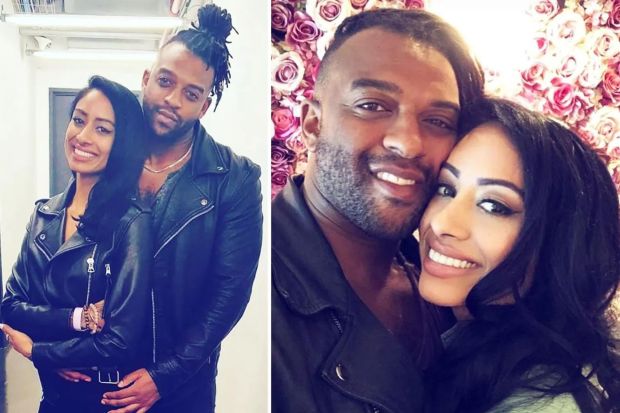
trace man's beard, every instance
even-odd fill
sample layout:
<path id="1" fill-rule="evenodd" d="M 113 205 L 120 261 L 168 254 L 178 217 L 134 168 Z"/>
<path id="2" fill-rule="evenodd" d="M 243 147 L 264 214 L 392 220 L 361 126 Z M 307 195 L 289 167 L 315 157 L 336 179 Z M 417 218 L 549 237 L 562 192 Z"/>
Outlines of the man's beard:
<path id="1" fill-rule="evenodd" d="M 320 137 L 316 149 L 316 180 L 318 188 L 321 193 L 337 211 L 365 233 L 375 238 L 387 240 L 399 240 L 411 235 L 418 224 L 429 198 L 431 173 L 416 162 L 417 168 L 425 173 L 427 185 L 416 205 L 407 205 L 397 200 L 382 199 L 372 193 L 372 176 L 368 167 L 371 162 L 380 160 L 384 163 L 389 162 L 395 155 L 372 156 L 366 153 L 357 158 L 342 147 L 328 142 Z"/>
<path id="2" fill-rule="evenodd" d="M 155 131 L 153 127 L 154 121 L 154 116 L 159 109 L 155 106 L 143 101 L 143 110 L 146 126 L 147 136 L 155 136 L 159 140 L 171 144 L 178 142 L 181 139 L 192 129 L 198 119 L 191 119 L 177 123 L 176 127 L 163 134 L 160 134 Z"/>

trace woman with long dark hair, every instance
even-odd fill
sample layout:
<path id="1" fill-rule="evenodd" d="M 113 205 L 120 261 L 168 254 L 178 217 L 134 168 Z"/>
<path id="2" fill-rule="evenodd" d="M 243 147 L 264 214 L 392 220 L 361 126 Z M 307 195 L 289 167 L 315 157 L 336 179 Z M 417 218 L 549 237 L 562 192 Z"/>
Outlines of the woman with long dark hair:
<path id="1" fill-rule="evenodd" d="M 613 303 L 620 278 L 620 242 L 618 196 L 608 171 L 599 157 L 570 130 L 556 122 L 504 100 L 490 99 L 481 102 L 464 115 L 463 139 L 459 142 L 441 169 L 436 192 L 424 214 L 420 227 L 420 248 L 422 264 L 419 286 L 420 294 L 431 303 L 452 308 L 458 323 L 443 335 L 445 352 L 427 372 L 426 383 L 429 391 L 428 412 L 615 412 L 620 407 L 620 361 L 614 329 L 618 326 Z"/>
<path id="2" fill-rule="evenodd" d="M 40 412 L 92 412 L 109 410 L 100 404 L 102 393 L 116 387 L 120 377 L 144 363 L 144 358 L 149 358 L 150 263 L 152 255 L 151 245 L 150 214 L 137 201 L 137 186 L 145 156 L 145 137 L 142 110 L 136 97 L 124 86 L 95 75 L 73 101 L 64 144 L 67 161 L 74 177 L 64 192 L 47 200 L 39 200 L 31 217 L 18 259 L 8 280 L 2 305 L 3 329 L 11 344 L 18 352 L 32 360 L 38 371 L 43 391 Z"/>

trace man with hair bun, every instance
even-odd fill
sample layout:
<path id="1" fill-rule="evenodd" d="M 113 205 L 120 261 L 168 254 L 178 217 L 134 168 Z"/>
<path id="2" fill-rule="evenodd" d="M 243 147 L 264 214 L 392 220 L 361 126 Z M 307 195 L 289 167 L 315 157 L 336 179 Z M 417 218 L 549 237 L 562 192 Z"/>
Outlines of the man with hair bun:
<path id="1" fill-rule="evenodd" d="M 230 83 L 228 37 L 233 29 L 229 12 L 214 5 L 207 5 L 199 10 L 197 24 L 176 34 L 163 45 L 152 68 L 144 72 L 142 84 L 144 112 L 148 135 L 148 154 L 140 181 L 141 195 L 151 203 L 153 212 L 154 248 L 152 305 L 153 311 L 153 346 L 152 363 L 123 377 L 118 384 L 120 390 L 103 394 L 103 403 L 116 413 L 155 411 L 160 412 L 213 412 L 215 403 L 215 379 L 221 342 L 239 320 L 248 302 L 259 257 L 262 233 L 262 217 L 259 167 L 246 158 L 234 154 L 231 149 L 214 141 L 199 122 L 214 99 L 216 108 L 222 97 L 223 89 Z"/>

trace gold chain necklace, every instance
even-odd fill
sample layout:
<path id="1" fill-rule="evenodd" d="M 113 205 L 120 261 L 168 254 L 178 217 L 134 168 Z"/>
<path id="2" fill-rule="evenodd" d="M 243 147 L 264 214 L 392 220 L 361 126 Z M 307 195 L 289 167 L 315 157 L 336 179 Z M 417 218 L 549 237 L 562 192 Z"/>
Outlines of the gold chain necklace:
<path id="1" fill-rule="evenodd" d="M 145 164 L 144 163 L 143 168 L 152 173 L 158 174 L 170 169 L 174 167 L 180 163 L 188 157 L 193 147 L 193 141 L 192 143 L 185 154 L 183 155 L 177 160 L 161 169 L 156 170 L 151 168 Z"/>

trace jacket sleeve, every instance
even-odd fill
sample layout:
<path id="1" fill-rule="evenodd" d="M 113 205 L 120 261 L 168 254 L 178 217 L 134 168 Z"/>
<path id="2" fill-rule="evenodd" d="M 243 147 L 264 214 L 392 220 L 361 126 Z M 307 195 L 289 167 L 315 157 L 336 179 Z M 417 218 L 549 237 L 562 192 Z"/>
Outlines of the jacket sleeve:
<path id="1" fill-rule="evenodd" d="M 245 176 L 240 179 L 240 187 L 228 188 L 221 206 L 222 216 L 219 223 L 213 254 L 213 266 L 207 269 L 215 297 L 209 304 L 204 306 L 196 315 L 196 322 L 185 331 L 183 338 L 176 347 L 173 355 L 162 359 L 148 368 L 161 396 L 165 397 L 191 378 L 208 360 L 210 356 L 241 317 L 248 303 L 254 278 L 256 273 L 262 240 L 262 213 L 261 206 L 262 198 L 259 178 L 260 170 L 258 166 L 251 164 L 250 168 L 246 168 Z"/>
<path id="2" fill-rule="evenodd" d="M 150 267 L 152 259 L 152 242 L 150 214 L 142 212 L 133 217 L 124 235 L 115 247 L 114 256 L 111 263 L 117 268 L 111 267 L 113 280 L 105 297 L 104 313 L 105 325 L 101 332 L 93 335 L 87 334 L 69 340 L 53 342 L 34 342 L 32 360 L 36 368 L 80 367 L 91 366 L 115 366 L 125 363 L 135 355 L 141 335 L 148 324 L 147 313 L 150 301 Z"/>
<path id="3" fill-rule="evenodd" d="M 6 290 L 1 305 L 3 322 L 16 329 L 25 333 L 35 340 L 54 340 L 68 337 L 74 332 L 70 324 L 70 318 L 73 308 L 56 308 L 47 304 L 44 299 L 42 282 L 44 274 L 35 273 L 29 264 L 29 250 L 33 242 L 31 238 L 31 228 L 37 213 L 36 207 L 27 226 L 26 231 L 18 257 L 6 284 Z M 34 296 L 38 299 L 33 300 Z"/>

